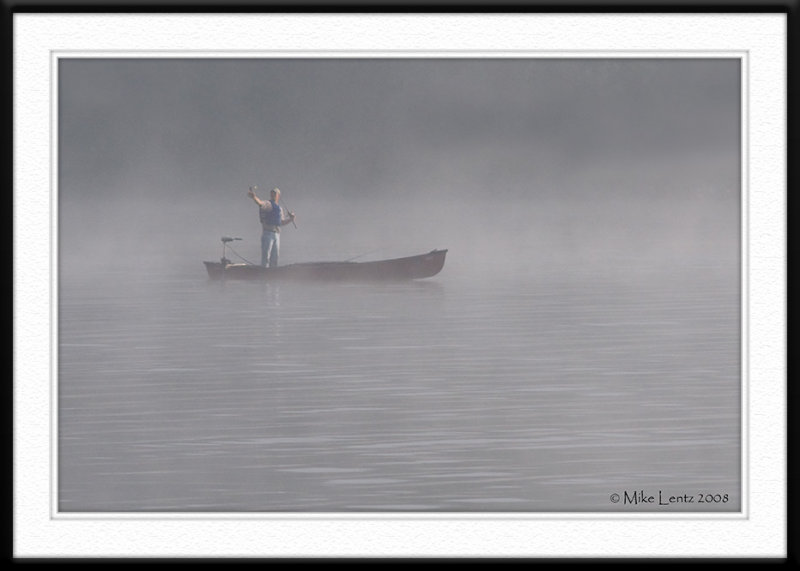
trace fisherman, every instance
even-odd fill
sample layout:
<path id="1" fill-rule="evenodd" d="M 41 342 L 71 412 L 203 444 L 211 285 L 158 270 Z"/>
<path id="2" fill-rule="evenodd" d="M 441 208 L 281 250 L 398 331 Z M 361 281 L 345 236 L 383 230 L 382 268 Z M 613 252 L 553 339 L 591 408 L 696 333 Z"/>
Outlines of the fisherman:
<path id="1" fill-rule="evenodd" d="M 261 200 L 255 193 L 256 187 L 250 187 L 248 194 L 259 206 L 260 220 L 263 228 L 261 240 L 262 250 L 261 267 L 277 267 L 279 255 L 279 241 L 280 227 L 289 223 L 293 223 L 295 219 L 295 214 L 288 211 L 288 217 L 284 217 L 284 209 L 279 205 L 280 197 L 280 191 L 277 187 L 270 191 L 270 201 Z"/>

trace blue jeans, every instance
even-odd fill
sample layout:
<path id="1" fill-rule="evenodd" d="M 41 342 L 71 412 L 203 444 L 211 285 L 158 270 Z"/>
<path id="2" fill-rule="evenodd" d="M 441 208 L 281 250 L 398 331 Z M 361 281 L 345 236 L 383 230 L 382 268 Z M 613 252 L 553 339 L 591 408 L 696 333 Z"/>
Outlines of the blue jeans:
<path id="1" fill-rule="evenodd" d="M 262 253 L 261 265 L 267 267 L 269 261 L 269 267 L 277 267 L 279 255 L 279 233 L 272 231 L 263 230 L 261 239 Z"/>

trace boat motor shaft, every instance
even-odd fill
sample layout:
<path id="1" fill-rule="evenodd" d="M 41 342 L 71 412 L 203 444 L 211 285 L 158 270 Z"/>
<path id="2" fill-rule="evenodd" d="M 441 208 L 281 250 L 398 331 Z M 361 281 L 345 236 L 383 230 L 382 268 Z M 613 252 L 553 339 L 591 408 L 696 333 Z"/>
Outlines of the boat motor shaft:
<path id="1" fill-rule="evenodd" d="M 235 237 L 223 236 L 221 240 L 223 244 L 223 250 L 222 255 L 221 262 L 223 266 L 231 262 L 226 258 L 226 247 L 227 243 L 237 240 L 243 240 L 239 237 Z"/>

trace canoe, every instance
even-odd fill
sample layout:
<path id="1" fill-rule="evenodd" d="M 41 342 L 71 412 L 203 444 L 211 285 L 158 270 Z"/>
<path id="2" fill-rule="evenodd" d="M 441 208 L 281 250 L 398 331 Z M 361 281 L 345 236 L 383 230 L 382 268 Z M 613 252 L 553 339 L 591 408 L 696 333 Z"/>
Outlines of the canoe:
<path id="1" fill-rule="evenodd" d="M 427 278 L 438 274 L 443 267 L 447 249 L 437 249 L 428 253 L 400 258 L 363 262 L 344 261 L 340 262 L 313 262 L 290 264 L 273 268 L 266 268 L 258 265 L 242 263 L 232 263 L 224 258 L 218 262 L 204 261 L 210 280 L 229 279 L 260 279 L 275 280 L 279 279 L 323 281 L 374 281 L 409 280 Z"/>

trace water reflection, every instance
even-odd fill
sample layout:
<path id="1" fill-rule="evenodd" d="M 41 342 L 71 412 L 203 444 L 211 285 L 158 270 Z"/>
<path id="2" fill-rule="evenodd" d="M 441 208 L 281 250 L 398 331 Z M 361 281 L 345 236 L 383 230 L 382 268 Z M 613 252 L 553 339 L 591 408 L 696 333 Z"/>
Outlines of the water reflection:
<path id="1" fill-rule="evenodd" d="M 704 508 L 736 511 L 740 507 L 738 290 L 725 279 L 672 276 L 631 284 L 615 279 L 548 281 L 544 278 L 473 280 L 442 279 L 407 283 L 329 284 L 245 282 L 204 282 L 195 275 L 145 279 L 132 286 L 116 277 L 88 282 L 63 280 L 60 300 L 59 377 L 59 506 L 64 511 L 599 511 L 646 509 L 609 503 L 609 493 L 633 486 L 677 492 L 702 485 L 729 493 L 729 502 Z M 697 509 L 683 504 L 674 511 Z"/>

